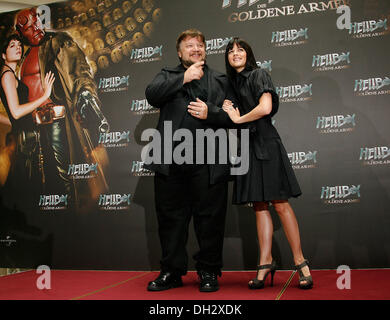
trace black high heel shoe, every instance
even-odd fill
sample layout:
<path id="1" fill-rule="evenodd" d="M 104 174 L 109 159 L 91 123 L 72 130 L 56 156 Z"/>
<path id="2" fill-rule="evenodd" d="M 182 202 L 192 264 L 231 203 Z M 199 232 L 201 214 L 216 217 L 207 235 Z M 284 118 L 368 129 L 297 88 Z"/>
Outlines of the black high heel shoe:
<path id="1" fill-rule="evenodd" d="M 298 271 L 299 275 L 299 287 L 302 289 L 311 289 L 313 286 L 313 280 L 311 275 L 305 277 L 302 271 L 302 268 L 306 266 L 309 267 L 309 262 L 308 260 L 304 260 L 301 264 L 297 265 L 294 266 L 297 271 Z M 301 283 L 305 281 L 307 282 L 305 283 Z"/>
<path id="2" fill-rule="evenodd" d="M 276 271 L 276 261 L 274 260 L 273 259 L 271 264 L 262 265 L 258 265 L 257 268 L 257 273 L 259 270 L 266 269 L 270 269 L 264 276 L 263 280 L 259 280 L 256 278 L 252 279 L 251 282 L 248 283 L 249 288 L 252 289 L 260 289 L 264 288 L 266 279 L 269 273 L 271 273 L 271 286 L 273 286 L 273 283 L 274 275 Z"/>

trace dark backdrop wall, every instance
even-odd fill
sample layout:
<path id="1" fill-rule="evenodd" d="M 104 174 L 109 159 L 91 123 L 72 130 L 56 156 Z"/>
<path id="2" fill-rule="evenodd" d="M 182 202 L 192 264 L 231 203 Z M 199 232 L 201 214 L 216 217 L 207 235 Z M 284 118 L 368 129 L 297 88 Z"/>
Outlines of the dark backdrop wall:
<path id="1" fill-rule="evenodd" d="M 160 249 L 153 197 L 153 173 L 143 169 L 140 155 L 145 142 L 140 141 L 144 129 L 155 127 L 160 113 L 146 102 L 144 92 L 147 85 L 161 68 L 178 64 L 175 43 L 178 34 L 185 29 L 195 27 L 204 32 L 207 40 L 207 64 L 224 73 L 224 50 L 229 39 L 238 36 L 245 38 L 252 46 L 259 65 L 270 73 L 281 100 L 279 112 L 274 118 L 274 123 L 281 136 L 304 194 L 291 202 L 299 222 L 304 253 L 314 268 L 335 268 L 343 264 L 355 268 L 390 267 L 390 217 L 389 213 L 390 177 L 389 136 L 390 67 L 388 56 L 390 47 L 388 21 L 390 14 L 390 2 L 382 0 L 313 1 L 177 0 L 83 0 L 50 5 L 53 32 L 67 32 L 82 49 L 93 71 L 103 112 L 110 124 L 111 133 L 97 138 L 108 154 L 109 163 L 105 168 L 107 187 L 94 196 L 92 205 L 78 210 L 61 205 L 43 206 L 37 198 L 27 203 L 25 194 L 16 194 L 20 205 L 11 207 L 7 204 L 6 178 L 9 168 L 9 154 L 5 138 L 10 128 L 1 123 L 2 202 L 0 232 L 0 267 L 35 267 L 43 264 L 62 269 L 92 269 L 147 270 L 159 268 Z M 253 269 L 257 263 L 258 253 L 254 213 L 250 207 L 228 205 L 224 252 L 225 270 Z M 294 260 L 277 215 L 273 211 L 274 227 L 273 255 L 283 268 L 291 268 Z M 350 5 L 352 29 L 337 28 L 337 7 L 345 3 Z M 0 15 L 2 36 L 11 30 L 15 12 Z M 190 256 L 198 247 L 192 231 L 187 245 Z M 75 179 L 87 182 L 96 178 L 81 172 Z M 53 195 L 50 189 L 40 195 Z"/>

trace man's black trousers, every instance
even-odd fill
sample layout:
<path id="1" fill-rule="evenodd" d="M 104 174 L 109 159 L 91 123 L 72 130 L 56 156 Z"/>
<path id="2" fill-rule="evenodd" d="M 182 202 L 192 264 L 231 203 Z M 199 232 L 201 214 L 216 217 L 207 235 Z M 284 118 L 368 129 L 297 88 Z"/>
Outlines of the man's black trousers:
<path id="1" fill-rule="evenodd" d="M 209 165 L 171 165 L 169 176 L 156 173 L 155 178 L 155 198 L 160 240 L 162 249 L 161 270 L 176 273 L 183 275 L 187 273 L 188 259 L 186 248 L 190 221 L 192 216 L 195 232 L 199 246 L 199 251 L 192 257 L 197 261 L 195 266 L 198 271 L 203 270 L 219 274 L 222 267 L 222 257 L 227 199 L 228 183 L 224 181 L 210 186 L 209 179 Z"/>

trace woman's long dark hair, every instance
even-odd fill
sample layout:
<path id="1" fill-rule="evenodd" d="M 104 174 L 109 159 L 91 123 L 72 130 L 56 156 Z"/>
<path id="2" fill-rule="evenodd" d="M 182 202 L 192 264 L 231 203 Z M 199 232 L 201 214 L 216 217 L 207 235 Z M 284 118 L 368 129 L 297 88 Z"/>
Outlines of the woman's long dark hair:
<path id="1" fill-rule="evenodd" d="M 235 43 L 238 47 L 245 49 L 244 50 L 246 51 L 247 57 L 245 69 L 249 70 L 253 70 L 259 68 L 257 65 L 253 52 L 249 44 L 244 40 L 240 38 L 236 37 L 234 37 L 227 45 L 225 53 L 225 61 L 226 73 L 229 79 L 233 79 L 236 74 L 237 74 L 236 70 L 232 67 L 230 65 L 228 58 L 229 51 L 233 49 Z"/>

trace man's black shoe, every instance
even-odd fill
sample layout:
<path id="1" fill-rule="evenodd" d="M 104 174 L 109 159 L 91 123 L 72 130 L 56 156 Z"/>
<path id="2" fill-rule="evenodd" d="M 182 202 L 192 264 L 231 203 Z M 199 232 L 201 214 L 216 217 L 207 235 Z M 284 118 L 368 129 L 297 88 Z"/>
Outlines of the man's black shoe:
<path id="1" fill-rule="evenodd" d="M 200 283 L 200 284 L 199 288 L 200 292 L 213 292 L 218 290 L 219 288 L 217 277 L 217 274 L 215 273 L 204 271 L 200 271 L 198 272 Z"/>
<path id="2" fill-rule="evenodd" d="M 160 275 L 153 281 L 149 282 L 147 289 L 149 291 L 161 291 L 183 286 L 181 276 L 168 272 L 160 272 Z"/>

